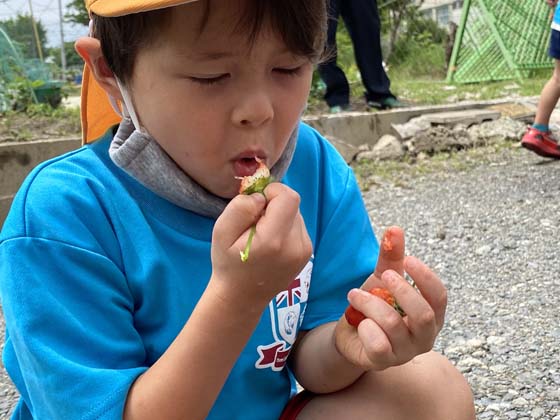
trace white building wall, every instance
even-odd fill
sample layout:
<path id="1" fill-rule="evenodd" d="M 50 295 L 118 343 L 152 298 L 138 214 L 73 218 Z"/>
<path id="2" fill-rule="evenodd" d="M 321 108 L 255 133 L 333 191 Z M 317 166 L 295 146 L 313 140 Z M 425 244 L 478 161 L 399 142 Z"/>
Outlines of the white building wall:
<path id="1" fill-rule="evenodd" d="M 459 23 L 461 15 L 463 0 L 425 0 L 419 10 L 427 17 L 437 22 L 442 27 L 448 27 L 450 22 Z"/>

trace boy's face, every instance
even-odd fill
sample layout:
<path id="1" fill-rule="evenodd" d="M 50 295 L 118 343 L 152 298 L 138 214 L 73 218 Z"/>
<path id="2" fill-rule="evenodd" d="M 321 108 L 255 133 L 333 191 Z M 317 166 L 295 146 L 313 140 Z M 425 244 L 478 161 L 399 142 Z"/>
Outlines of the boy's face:
<path id="1" fill-rule="evenodd" d="M 141 123 L 182 169 L 207 190 L 221 197 L 230 198 L 237 194 L 239 182 L 235 177 L 251 175 L 256 167 L 255 157 L 260 158 L 270 167 L 278 161 L 293 131 L 306 104 L 312 77 L 312 65 L 306 57 L 293 56 L 279 38 L 264 27 L 250 50 L 245 36 L 233 33 L 237 20 L 238 1 L 213 2 L 212 12 L 201 34 L 200 27 L 204 12 L 203 1 L 174 8 L 169 25 L 154 45 L 140 51 L 136 61 L 133 75 L 128 87 Z"/>

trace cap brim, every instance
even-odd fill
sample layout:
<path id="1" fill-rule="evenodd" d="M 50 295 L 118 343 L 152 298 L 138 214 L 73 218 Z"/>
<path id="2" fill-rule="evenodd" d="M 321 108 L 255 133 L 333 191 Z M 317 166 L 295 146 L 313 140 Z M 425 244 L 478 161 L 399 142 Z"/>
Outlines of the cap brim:
<path id="1" fill-rule="evenodd" d="M 94 78 L 87 64 L 84 68 L 81 93 L 81 110 L 82 132 L 82 143 L 87 144 L 101 137 L 113 125 L 120 123 L 121 118 L 114 110 L 108 98 L 107 94 L 99 85 Z"/>
<path id="2" fill-rule="evenodd" d="M 198 0 L 136 0 L 132 1 L 128 0 L 96 0 L 91 3 L 89 9 L 92 12 L 100 16 L 109 17 L 114 17 L 143 12 L 171 7 L 193 2 Z"/>

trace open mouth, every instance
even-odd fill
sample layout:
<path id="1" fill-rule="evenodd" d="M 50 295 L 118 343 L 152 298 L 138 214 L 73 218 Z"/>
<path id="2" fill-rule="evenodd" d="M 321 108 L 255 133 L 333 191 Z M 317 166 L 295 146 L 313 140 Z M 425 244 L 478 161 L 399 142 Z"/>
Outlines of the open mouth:
<path id="1" fill-rule="evenodd" d="M 259 163 L 255 157 L 244 157 L 238 159 L 234 161 L 234 172 L 236 177 L 243 177 L 253 175 L 257 169 L 259 165 Z"/>

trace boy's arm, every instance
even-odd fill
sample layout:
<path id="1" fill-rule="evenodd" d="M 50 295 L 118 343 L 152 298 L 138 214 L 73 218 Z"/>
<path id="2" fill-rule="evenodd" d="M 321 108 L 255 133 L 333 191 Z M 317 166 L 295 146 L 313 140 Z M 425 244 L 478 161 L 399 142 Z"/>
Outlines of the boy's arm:
<path id="1" fill-rule="evenodd" d="M 337 351 L 335 344 L 335 334 L 336 322 L 331 322 L 322 325 L 310 331 L 304 331 L 299 334 L 295 347 L 290 356 L 291 367 L 299 383 L 306 389 L 316 393 L 328 393 L 340 390 L 352 384 L 366 371 L 352 364 Z"/>
<path id="2" fill-rule="evenodd" d="M 159 360 L 135 381 L 128 394 L 123 419 L 152 419 L 161 418 L 170 419 L 177 418 L 202 419 L 206 417 L 228 376 L 234 364 L 257 324 L 265 306 L 236 304 L 234 299 L 224 296 L 212 287 L 213 279 L 183 329 Z"/>
<path id="3" fill-rule="evenodd" d="M 160 359 L 135 381 L 128 395 L 124 415 L 124 419 L 201 419 L 206 418 L 239 355 L 249 339 L 269 301 L 278 293 L 285 289 L 310 258 L 312 250 L 310 239 L 299 211 L 299 196 L 294 191 L 279 183 L 272 183 L 265 190 L 266 200 L 262 194 L 240 195 L 232 200 L 216 223 L 212 240 L 212 278 L 185 326 Z M 251 249 L 251 256 L 245 263 L 240 260 L 239 251 L 244 249 L 251 226 L 256 223 L 256 230 Z"/>

